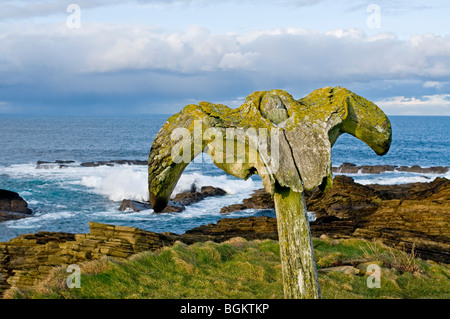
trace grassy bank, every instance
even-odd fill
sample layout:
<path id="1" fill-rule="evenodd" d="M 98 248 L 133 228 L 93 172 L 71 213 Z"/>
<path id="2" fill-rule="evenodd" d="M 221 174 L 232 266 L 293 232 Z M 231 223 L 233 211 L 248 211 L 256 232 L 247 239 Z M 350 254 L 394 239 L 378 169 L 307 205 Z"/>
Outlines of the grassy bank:
<path id="1" fill-rule="evenodd" d="M 124 262 L 105 258 L 81 264 L 81 288 L 68 289 L 65 281 L 69 275 L 64 268 L 55 269 L 48 279 L 32 290 L 23 291 L 13 290 L 7 292 L 6 297 L 13 298 L 213 298 L 283 298 L 282 277 L 279 256 L 278 242 L 270 240 L 258 241 L 249 241 L 236 237 L 224 243 L 199 243 L 189 246 L 179 243 L 155 253 L 147 252 L 136 255 Z M 336 240 L 324 239 L 314 239 L 315 252 L 323 298 L 450 298 L 450 266 L 429 261 L 424 261 L 404 252 L 391 249 L 383 245 L 355 239 Z M 367 283 L 370 274 L 363 274 L 367 267 L 364 262 L 381 264 L 380 288 L 368 288 Z M 329 268 L 344 265 L 353 267 Z"/>

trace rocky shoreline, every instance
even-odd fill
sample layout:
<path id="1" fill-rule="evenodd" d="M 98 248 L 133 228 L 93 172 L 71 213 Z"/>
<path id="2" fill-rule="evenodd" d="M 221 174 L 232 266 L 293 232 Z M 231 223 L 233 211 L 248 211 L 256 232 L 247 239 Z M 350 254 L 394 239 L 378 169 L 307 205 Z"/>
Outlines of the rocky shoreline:
<path id="1" fill-rule="evenodd" d="M 445 178 L 438 178 L 429 183 L 416 183 L 397 185 L 362 185 L 354 182 L 353 178 L 343 175 L 337 175 L 334 179 L 333 188 L 324 193 L 316 191 L 305 194 L 308 211 L 315 212 L 316 220 L 310 223 L 312 235 L 318 237 L 325 235 L 332 238 L 360 238 L 380 241 L 389 246 L 409 251 L 414 246 L 419 257 L 450 264 L 450 181 Z M 12 287 L 27 288 L 45 277 L 53 267 L 78 263 L 107 256 L 115 258 L 126 258 L 141 251 L 156 250 L 179 241 L 189 244 L 211 240 L 219 242 L 235 237 L 242 237 L 249 240 L 270 238 L 274 240 L 278 239 L 276 218 L 264 217 L 231 218 L 232 212 L 247 209 L 273 209 L 273 201 L 270 195 L 263 189 L 257 191 L 242 203 L 221 208 L 225 217 L 214 224 L 203 225 L 181 234 L 151 232 L 132 227 L 110 225 L 90 222 L 90 232 L 86 234 L 74 234 L 55 232 L 40 232 L 36 234 L 21 235 L 7 242 L 0 243 L 0 292 Z M 199 193 L 194 189 L 176 196 L 170 206 L 181 211 L 186 206 L 210 196 L 220 196 L 225 194 L 223 190 L 205 186 Z M 123 201 L 123 209 L 146 208 L 132 206 L 140 203 Z M 11 200 L 19 200 L 16 193 L 8 195 Z M 21 209 L 28 209 L 23 202 L 19 202 Z M 16 213 L 30 216 L 29 211 Z"/>
<path id="2" fill-rule="evenodd" d="M 36 169 L 53 169 L 57 168 L 61 169 L 71 167 L 94 167 L 105 166 L 128 165 L 139 165 L 141 166 L 148 165 L 148 161 L 136 160 L 128 160 L 118 160 L 100 161 L 90 162 L 78 163 L 72 160 L 57 160 L 52 162 L 46 161 L 42 161 L 40 160 L 36 162 Z"/>
<path id="3" fill-rule="evenodd" d="M 337 167 L 332 168 L 333 173 L 362 174 L 379 174 L 385 172 L 406 172 L 426 174 L 443 174 L 447 173 L 450 169 L 450 167 L 448 166 L 421 167 L 417 165 L 409 166 L 383 165 L 366 165 L 358 166 L 352 163 L 344 163 Z"/>
<path id="4" fill-rule="evenodd" d="M 359 174 L 379 174 L 385 172 L 391 172 L 395 171 L 400 172 L 408 172 L 426 174 L 444 174 L 450 171 L 450 166 L 444 166 L 422 167 L 417 165 L 409 166 L 385 165 L 363 165 L 359 166 L 352 163 L 343 163 L 341 166 L 333 166 L 332 171 L 334 173 Z M 119 160 L 98 161 L 78 163 L 72 160 L 67 160 L 45 161 L 40 160 L 36 162 L 36 169 L 53 169 L 57 168 L 61 169 L 71 167 L 94 167 L 105 166 L 128 165 L 134 165 L 143 166 L 148 165 L 148 161 L 140 160 L 133 160 L 123 159 Z"/>

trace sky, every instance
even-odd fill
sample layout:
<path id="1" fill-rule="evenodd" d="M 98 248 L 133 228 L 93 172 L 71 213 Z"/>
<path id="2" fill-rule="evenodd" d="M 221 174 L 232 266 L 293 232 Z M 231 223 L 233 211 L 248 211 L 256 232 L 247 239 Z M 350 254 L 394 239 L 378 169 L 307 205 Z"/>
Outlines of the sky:
<path id="1" fill-rule="evenodd" d="M 49 115 L 118 115 L 171 114 L 180 111 L 185 105 L 205 101 L 238 107 L 251 92 L 283 88 L 298 100 L 318 88 L 329 86 L 342 86 L 374 102 L 388 115 L 450 115 L 450 1 L 325 0 L 240 0 L 134 0 L 78 0 L 60 1 L 0 0 L 0 114 Z"/>

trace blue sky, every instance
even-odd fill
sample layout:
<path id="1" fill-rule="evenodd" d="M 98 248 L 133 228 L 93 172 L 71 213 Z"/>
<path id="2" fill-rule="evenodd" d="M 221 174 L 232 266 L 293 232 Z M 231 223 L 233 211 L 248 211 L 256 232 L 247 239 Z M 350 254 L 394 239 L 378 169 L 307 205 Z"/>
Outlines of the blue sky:
<path id="1" fill-rule="evenodd" d="M 254 0 L 116 1 L 94 0 L 0 1 L 0 114 L 62 114 L 75 115 L 175 113 L 187 104 L 204 100 L 238 107 L 249 93 L 259 90 L 284 89 L 299 99 L 318 87 L 343 86 L 375 102 L 389 115 L 450 115 L 450 1 L 368 1 Z M 76 4 L 79 11 L 66 10 L 70 4 Z"/>

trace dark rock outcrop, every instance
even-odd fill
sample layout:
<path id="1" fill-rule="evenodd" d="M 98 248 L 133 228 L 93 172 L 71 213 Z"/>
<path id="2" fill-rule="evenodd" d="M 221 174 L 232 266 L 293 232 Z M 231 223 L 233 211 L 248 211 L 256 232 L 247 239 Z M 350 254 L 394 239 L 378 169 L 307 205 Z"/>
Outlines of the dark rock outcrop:
<path id="1" fill-rule="evenodd" d="M 69 160 L 70 161 L 57 160 L 53 162 L 43 161 L 37 161 L 36 164 L 36 168 L 39 169 L 47 169 L 60 168 L 64 168 L 76 166 L 75 161 Z"/>
<path id="2" fill-rule="evenodd" d="M 211 186 L 205 186 L 201 188 L 200 192 L 197 192 L 194 187 L 192 190 L 176 194 L 175 197 L 170 200 L 171 202 L 179 205 L 186 206 L 193 204 L 202 200 L 208 197 L 215 196 L 222 196 L 226 195 L 226 191 L 220 188 L 216 188 Z"/>
<path id="3" fill-rule="evenodd" d="M 427 174 L 444 174 L 449 171 L 450 167 L 437 166 L 433 167 L 421 167 L 417 165 L 411 166 L 412 167 L 406 166 L 384 165 L 375 165 L 371 166 L 367 165 L 358 166 L 352 163 L 344 163 L 337 167 L 332 168 L 333 173 L 352 174 L 360 173 L 367 174 L 379 174 L 385 172 L 399 171 L 400 172 L 409 172 Z"/>
<path id="4" fill-rule="evenodd" d="M 124 199 L 121 204 L 119 208 L 119 210 L 123 211 L 132 210 L 135 212 L 140 212 L 140 211 L 152 209 L 152 206 L 147 202 L 142 202 L 134 200 L 126 199 Z M 185 207 L 180 205 L 174 204 L 170 204 L 161 212 L 164 213 L 175 213 L 183 211 Z"/>
<path id="5" fill-rule="evenodd" d="M 152 208 L 151 205 L 143 202 L 128 199 L 124 199 L 122 202 L 120 207 L 119 210 L 124 211 L 128 210 L 132 210 L 136 212 L 139 212 L 143 210 L 148 210 Z"/>
<path id="6" fill-rule="evenodd" d="M 72 160 L 57 160 L 53 162 L 47 161 L 42 161 L 40 160 L 36 162 L 36 169 L 52 169 L 56 168 L 79 167 L 95 167 L 104 166 L 127 165 L 138 165 L 143 166 L 148 164 L 148 161 L 136 160 L 117 160 L 101 161 L 87 162 L 79 164 Z"/>
<path id="7" fill-rule="evenodd" d="M 193 204 L 202 200 L 208 197 L 215 196 L 223 196 L 227 194 L 223 189 L 210 186 L 205 186 L 201 188 L 200 192 L 195 191 L 195 185 L 191 190 L 176 194 L 174 198 L 170 200 L 168 204 L 163 211 L 158 213 L 175 213 L 180 212 L 184 210 L 186 206 Z M 124 199 L 119 209 L 119 210 L 123 211 L 130 210 L 137 212 L 144 210 L 152 209 L 151 203 L 147 202 L 141 202 L 133 200 Z"/>
<path id="8" fill-rule="evenodd" d="M 423 168 L 419 166 L 415 165 L 410 167 L 406 166 L 401 166 L 396 169 L 398 171 L 410 172 L 419 173 L 441 174 L 445 174 L 449 171 L 449 167 L 445 167 L 439 166 L 435 167 Z"/>
<path id="9" fill-rule="evenodd" d="M 91 167 L 106 166 L 125 165 L 139 165 L 143 166 L 148 164 L 148 162 L 147 161 L 135 160 L 111 160 L 109 161 L 101 161 L 91 162 L 81 163 L 80 166 L 83 167 Z"/>
<path id="10" fill-rule="evenodd" d="M 26 201 L 21 197 L 20 197 L 18 193 L 6 190 L 0 189 L 0 222 L 13 219 L 19 219 L 29 217 L 32 213 L 31 209 L 29 209 Z"/>
<path id="11" fill-rule="evenodd" d="M 275 209 L 273 199 L 273 197 L 263 189 L 259 189 L 254 192 L 250 198 L 244 199 L 242 204 L 235 204 L 223 207 L 219 213 L 229 213 L 234 211 L 238 211 L 246 209 Z"/>

